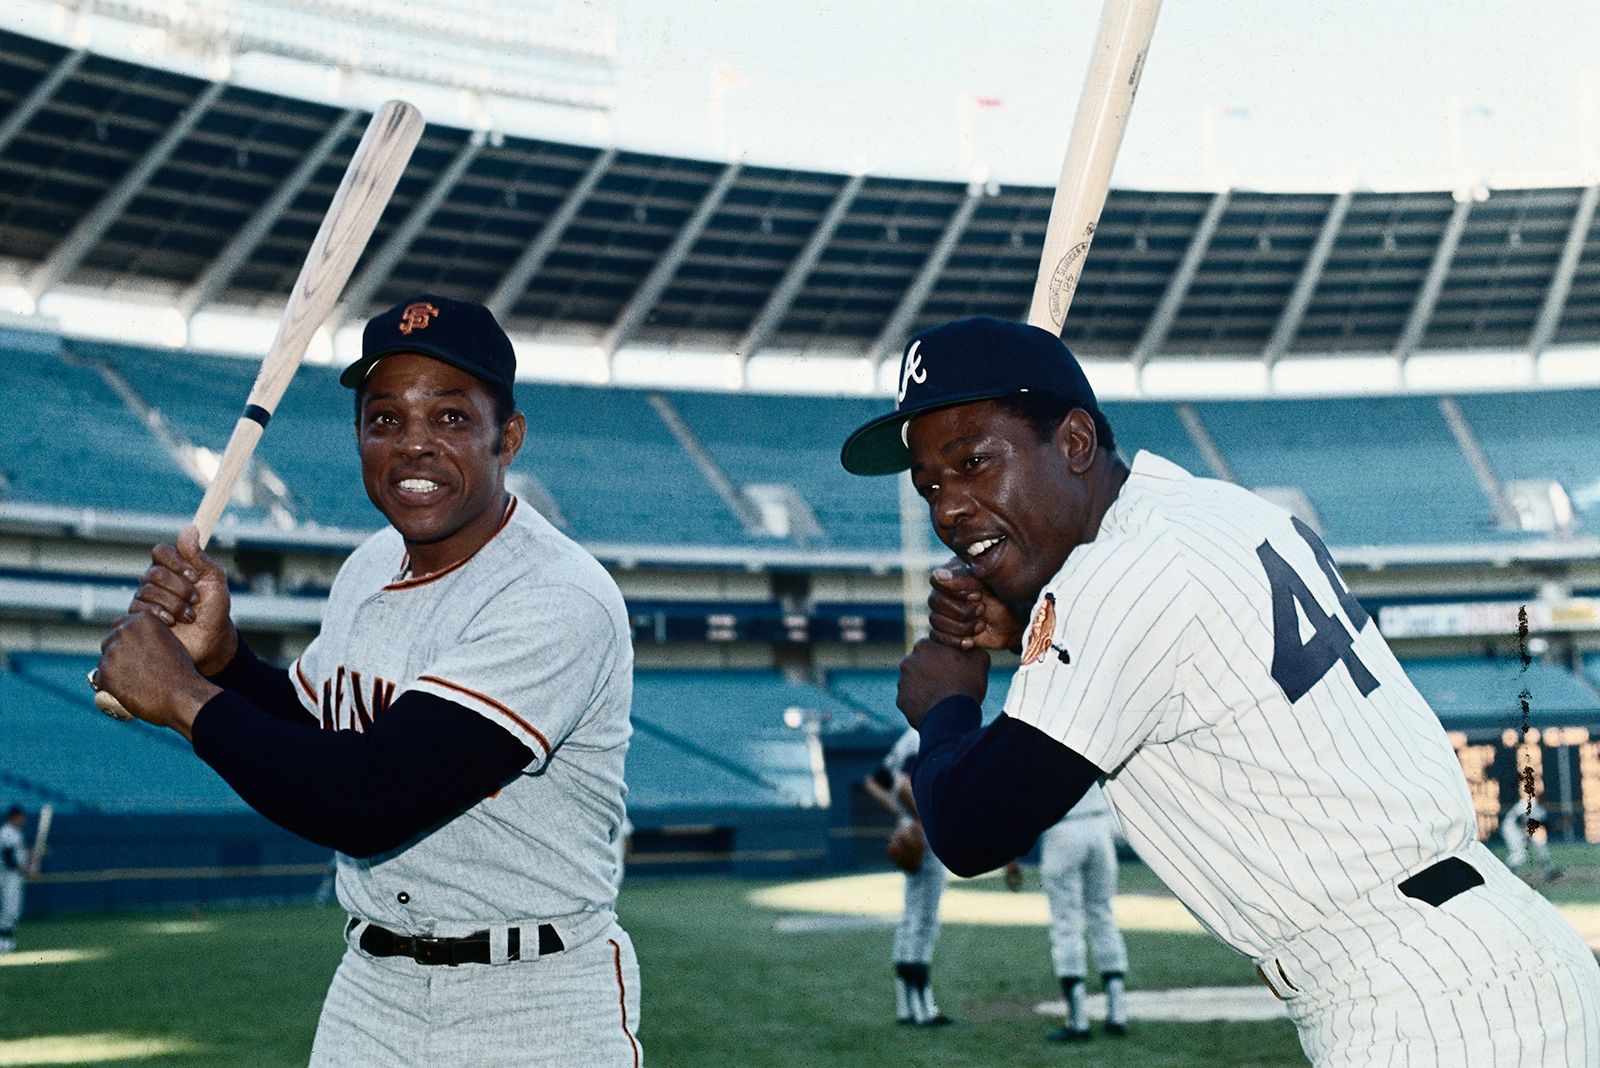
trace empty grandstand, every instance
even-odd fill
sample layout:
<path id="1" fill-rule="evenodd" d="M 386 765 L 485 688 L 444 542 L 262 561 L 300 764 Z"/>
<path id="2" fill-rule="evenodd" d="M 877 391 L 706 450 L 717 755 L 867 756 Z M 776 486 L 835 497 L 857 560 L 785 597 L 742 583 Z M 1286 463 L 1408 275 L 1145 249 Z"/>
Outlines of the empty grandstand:
<path id="1" fill-rule="evenodd" d="M 724 385 L 751 383 L 763 358 L 812 359 L 816 394 L 874 390 L 909 332 L 956 315 L 1021 316 L 1032 284 L 1052 190 L 822 172 L 674 157 L 434 122 L 357 270 L 322 355 L 331 360 L 352 323 L 418 289 L 488 301 L 512 328 L 531 378 L 516 387 L 530 432 L 512 473 L 516 491 L 610 566 L 630 604 L 638 661 L 630 801 L 642 866 L 759 870 L 857 863 L 856 851 L 821 845 L 849 837 L 852 784 L 898 730 L 894 669 L 906 630 L 900 505 L 893 481 L 846 478 L 836 460 L 844 432 L 884 406 L 883 398 L 603 384 L 629 359 L 722 360 Z M 1272 497 L 1318 529 L 1480 777 L 1483 819 L 1512 788 L 1510 750 L 1535 746 L 1559 836 L 1600 838 L 1600 388 L 1557 387 L 1559 373 L 1600 352 L 1600 232 L 1596 186 L 1481 191 L 1294 193 L 1112 190 L 1065 335 L 1108 382 L 1108 413 L 1125 456 L 1143 448 Z M 125 607 L 152 539 L 169 537 L 193 510 L 255 372 L 246 341 L 217 335 L 217 322 L 272 321 L 363 126 L 363 108 L 342 95 L 282 92 L 37 35 L 0 30 L 0 304 L 10 308 L 0 346 L 0 688 L 0 795 L 63 811 L 63 865 L 88 875 L 39 888 L 80 904 L 108 860 L 106 826 L 149 837 L 181 814 L 187 831 L 139 856 L 140 871 L 191 863 L 315 882 L 325 858 L 270 837 L 206 768 L 165 735 L 97 718 L 81 683 L 104 628 Z M 381 519 L 360 493 L 348 397 L 329 366 L 307 365 L 295 380 L 213 545 L 231 571 L 240 626 L 264 655 L 287 661 L 310 639 L 337 564 Z M 1386 363 L 1390 389 L 1354 396 L 1161 396 L 1158 371 L 1179 364 L 1281 385 L 1331 356 Z M 1516 387 L 1407 389 L 1414 360 L 1512 352 L 1528 369 Z M 589 85 L 578 107 L 604 109 L 604 26 L 596 53 L 565 51 Z M 90 337 L 65 310 L 111 294 L 128 314 Z M 214 850 L 198 860 L 179 840 L 204 823 Z M 168 5 L 140 4 L 118 6 L 163 19 Z"/>

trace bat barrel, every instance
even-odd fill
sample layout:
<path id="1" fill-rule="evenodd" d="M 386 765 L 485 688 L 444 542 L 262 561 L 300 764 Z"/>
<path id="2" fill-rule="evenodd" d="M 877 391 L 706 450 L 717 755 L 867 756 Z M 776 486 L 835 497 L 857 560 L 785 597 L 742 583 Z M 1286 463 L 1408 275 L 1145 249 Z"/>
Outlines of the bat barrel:
<path id="1" fill-rule="evenodd" d="M 1110 179 L 1143 70 L 1161 0 L 1106 0 L 1085 84 L 1079 100 L 1060 179 L 1054 197 L 1027 322 L 1060 334 L 1106 197 Z"/>

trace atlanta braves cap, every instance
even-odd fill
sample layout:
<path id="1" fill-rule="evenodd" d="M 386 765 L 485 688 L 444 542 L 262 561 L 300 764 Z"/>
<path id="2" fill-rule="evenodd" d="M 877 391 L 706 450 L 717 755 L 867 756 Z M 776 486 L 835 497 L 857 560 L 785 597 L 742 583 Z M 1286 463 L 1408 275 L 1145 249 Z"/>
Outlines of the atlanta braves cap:
<path id="1" fill-rule="evenodd" d="M 940 325 L 913 336 L 902 358 L 896 411 L 869 421 L 850 435 L 840 452 L 844 469 L 859 475 L 891 474 L 908 469 L 911 461 L 905 435 L 906 425 L 915 417 L 929 411 L 1026 392 L 1052 395 L 1096 415 L 1099 410 L 1095 395 L 1079 363 L 1058 336 L 1032 325 L 986 317 L 973 317 Z"/>
<path id="2" fill-rule="evenodd" d="M 516 361 L 513 345 L 488 308 L 483 305 L 424 293 L 414 296 L 371 318 L 363 329 L 362 356 L 340 375 L 340 384 L 357 389 L 375 363 L 385 356 L 407 351 L 429 356 L 457 367 L 492 385 L 510 385 L 514 382 Z"/>

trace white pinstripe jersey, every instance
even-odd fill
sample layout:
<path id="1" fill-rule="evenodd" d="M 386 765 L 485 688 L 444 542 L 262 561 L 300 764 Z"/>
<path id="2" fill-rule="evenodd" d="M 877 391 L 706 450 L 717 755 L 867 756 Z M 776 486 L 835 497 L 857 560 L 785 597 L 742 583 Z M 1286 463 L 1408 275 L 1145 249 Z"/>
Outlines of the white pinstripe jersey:
<path id="1" fill-rule="evenodd" d="M 474 556 L 430 576 L 405 578 L 403 539 L 390 527 L 368 540 L 342 565 L 330 595 L 320 633 L 290 669 L 302 702 L 326 729 L 363 730 L 405 691 L 414 690 L 447 699 L 498 724 L 533 751 L 523 774 L 465 812 L 396 851 L 367 859 L 338 855 L 337 895 L 348 912 L 398 931 L 456 936 L 499 922 L 548 918 L 611 908 L 617 891 L 616 841 L 624 815 L 624 762 L 629 739 L 632 674 L 631 630 L 621 594 L 601 565 L 531 508 L 513 498 L 501 529 Z"/>
<path id="2" fill-rule="evenodd" d="M 1287 512 L 1232 484 L 1201 478 L 1143 451 L 1092 541 L 1076 548 L 1039 597 L 1029 635 L 1051 611 L 1050 643 L 1034 642 L 1010 687 L 1005 712 L 1042 730 L 1106 771 L 1105 796 L 1135 849 L 1206 927 L 1231 946 L 1255 958 L 1387 881 L 1395 881 L 1474 841 L 1474 820 L 1464 776 L 1437 718 L 1406 677 L 1373 623 L 1342 585 L 1320 540 Z"/>

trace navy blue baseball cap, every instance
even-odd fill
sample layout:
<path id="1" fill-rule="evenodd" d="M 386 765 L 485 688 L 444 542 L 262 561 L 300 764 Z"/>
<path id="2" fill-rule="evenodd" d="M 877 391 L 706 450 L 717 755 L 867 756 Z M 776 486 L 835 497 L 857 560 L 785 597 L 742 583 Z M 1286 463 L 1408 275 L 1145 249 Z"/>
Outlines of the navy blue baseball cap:
<path id="1" fill-rule="evenodd" d="M 1029 392 L 1052 396 L 1099 416 L 1097 400 L 1080 364 L 1059 337 L 1048 331 L 1028 324 L 981 316 L 950 322 L 916 334 L 910 341 L 901 362 L 896 411 L 869 421 L 850 435 L 840 453 L 845 470 L 862 475 L 892 474 L 909 469 L 911 462 L 906 439 L 906 425 L 917 415 L 938 409 Z"/>
<path id="2" fill-rule="evenodd" d="M 448 363 L 490 384 L 509 387 L 515 380 L 516 359 L 512 343 L 489 309 L 482 304 L 420 293 L 369 319 L 363 333 L 361 357 L 344 370 L 339 379 L 343 386 L 358 388 L 377 361 L 388 355 L 404 352 L 423 354 Z"/>

